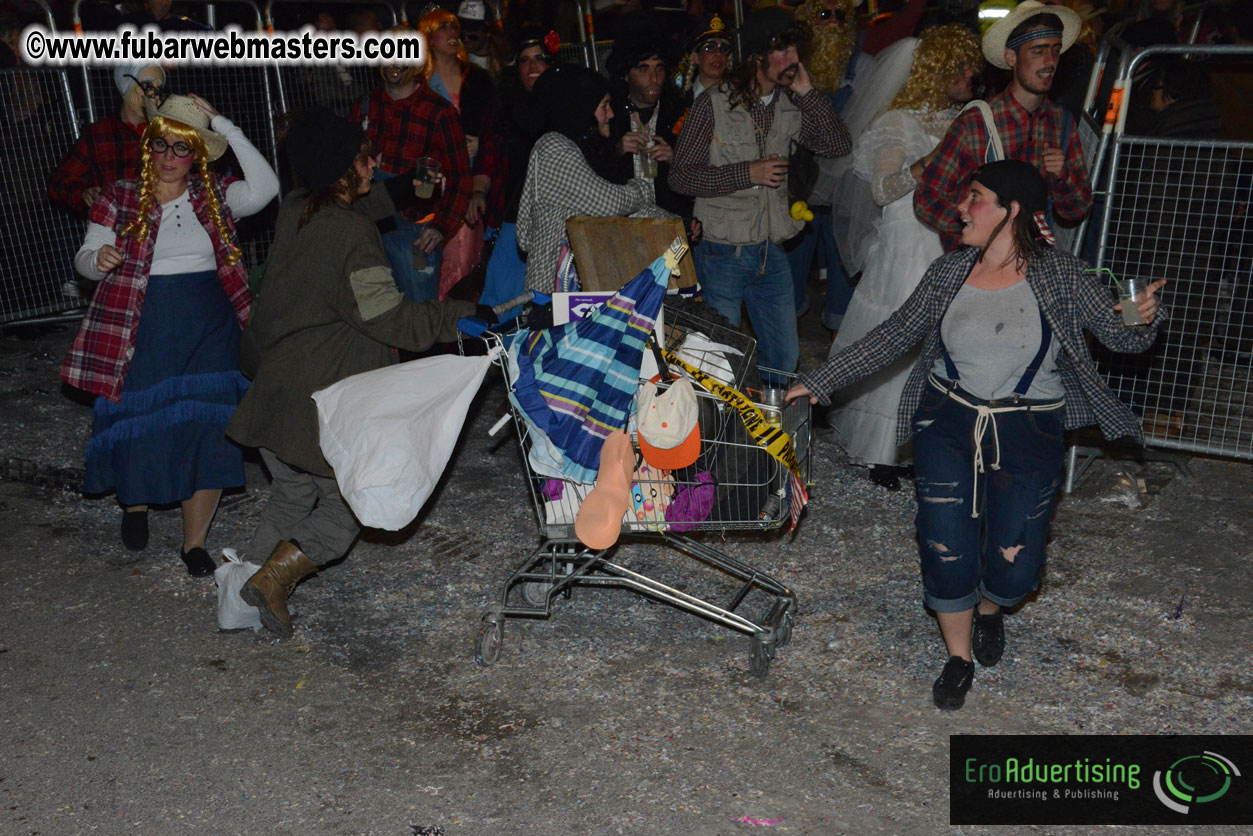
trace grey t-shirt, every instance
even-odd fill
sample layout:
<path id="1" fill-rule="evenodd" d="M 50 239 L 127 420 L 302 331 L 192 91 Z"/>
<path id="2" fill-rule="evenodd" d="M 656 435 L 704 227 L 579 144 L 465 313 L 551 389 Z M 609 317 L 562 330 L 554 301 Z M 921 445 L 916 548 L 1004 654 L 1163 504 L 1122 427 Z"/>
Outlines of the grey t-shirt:
<path id="1" fill-rule="evenodd" d="M 1024 280 L 1004 289 L 989 290 L 963 285 L 942 319 L 941 336 L 957 370 L 961 387 L 975 396 L 989 400 L 1009 398 L 1039 350 L 1041 339 L 1041 325 L 1038 301 L 1029 285 Z M 1057 368 L 1058 340 L 1051 339 L 1045 359 L 1025 396 L 1030 399 L 1057 400 L 1064 398 L 1064 388 Z M 936 360 L 932 370 L 938 377 L 948 380 L 949 376 L 942 356 Z"/>

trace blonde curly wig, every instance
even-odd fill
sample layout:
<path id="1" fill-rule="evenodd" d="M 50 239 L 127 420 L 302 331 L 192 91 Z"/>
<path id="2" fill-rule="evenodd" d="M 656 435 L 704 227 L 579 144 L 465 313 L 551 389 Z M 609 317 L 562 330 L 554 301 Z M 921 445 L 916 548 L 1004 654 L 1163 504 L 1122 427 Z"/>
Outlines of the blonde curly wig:
<path id="1" fill-rule="evenodd" d="M 182 141 L 191 147 L 196 157 L 192 168 L 197 168 L 206 201 L 208 213 L 220 239 L 226 244 L 228 254 L 224 260 L 229 267 L 239 263 L 241 252 L 231 239 L 221 212 L 221 205 L 217 191 L 213 186 L 208 167 L 208 152 L 202 136 L 195 128 L 180 122 L 157 115 L 147 125 L 141 141 L 140 194 L 137 220 L 120 232 L 120 237 L 133 237 L 139 241 L 147 240 L 152 231 L 147 218 L 156 201 L 156 169 L 149 143 L 152 139 L 165 137 L 174 142 Z"/>
<path id="2" fill-rule="evenodd" d="M 795 12 L 796 19 L 808 23 L 813 31 L 813 36 L 805 66 L 814 84 L 823 90 L 834 91 L 839 89 L 856 42 L 856 0 L 810 0 L 801 5 Z"/>
<path id="3" fill-rule="evenodd" d="M 977 73 L 983 69 L 984 61 L 979 41 L 969 29 L 959 24 L 947 24 L 924 31 L 919 38 L 907 81 L 889 105 L 887 110 L 906 109 L 940 111 L 949 107 L 947 92 L 958 73 L 970 68 Z"/>

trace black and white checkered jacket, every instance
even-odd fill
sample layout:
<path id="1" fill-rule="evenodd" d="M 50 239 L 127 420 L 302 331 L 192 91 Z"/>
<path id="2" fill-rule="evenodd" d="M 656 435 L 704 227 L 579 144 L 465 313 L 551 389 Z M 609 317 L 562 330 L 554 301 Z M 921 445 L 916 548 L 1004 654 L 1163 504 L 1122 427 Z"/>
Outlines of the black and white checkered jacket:
<path id="1" fill-rule="evenodd" d="M 1143 442 L 1140 421 L 1125 404 L 1117 400 L 1097 372 L 1082 331 L 1086 329 L 1111 350 L 1135 354 L 1151 347 L 1167 314 L 1161 307 L 1154 323 L 1146 328 L 1125 328 L 1110 291 L 1078 258 L 1053 250 L 1030 260 L 1026 277 L 1059 344 L 1058 365 L 1065 391 L 1065 425 L 1068 430 L 1097 423 L 1107 439 L 1129 436 Z M 913 414 L 918 408 L 929 371 L 941 353 L 939 326 L 942 316 L 965 282 L 981 251 L 966 247 L 938 258 L 928 269 L 914 294 L 887 320 L 821 366 L 799 378 L 823 404 L 828 404 L 830 394 L 883 368 L 925 339 L 924 348 L 905 385 L 898 413 L 897 444 L 910 441 Z"/>

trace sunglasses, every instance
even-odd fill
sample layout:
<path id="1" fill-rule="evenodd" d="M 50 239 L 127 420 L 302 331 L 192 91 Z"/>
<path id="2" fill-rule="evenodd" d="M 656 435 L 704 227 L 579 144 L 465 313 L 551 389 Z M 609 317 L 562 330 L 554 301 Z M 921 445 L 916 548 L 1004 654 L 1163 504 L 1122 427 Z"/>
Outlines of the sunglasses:
<path id="1" fill-rule="evenodd" d="M 160 155 L 170 151 L 176 158 L 186 158 L 190 156 L 194 153 L 194 149 L 185 142 L 179 141 L 171 144 L 163 138 L 158 137 L 149 140 L 148 145 L 152 152 Z"/>
<path id="2" fill-rule="evenodd" d="M 717 40 L 710 40 L 700 45 L 697 51 L 702 53 L 709 54 L 719 52 L 724 55 L 730 55 L 732 51 L 732 45 L 729 41 Z"/>
<path id="3" fill-rule="evenodd" d="M 165 89 L 163 85 L 159 85 L 145 79 L 140 79 L 135 76 L 127 73 L 124 77 L 132 79 L 141 89 L 146 98 L 153 99 L 158 107 L 164 104 L 170 94 Z"/>

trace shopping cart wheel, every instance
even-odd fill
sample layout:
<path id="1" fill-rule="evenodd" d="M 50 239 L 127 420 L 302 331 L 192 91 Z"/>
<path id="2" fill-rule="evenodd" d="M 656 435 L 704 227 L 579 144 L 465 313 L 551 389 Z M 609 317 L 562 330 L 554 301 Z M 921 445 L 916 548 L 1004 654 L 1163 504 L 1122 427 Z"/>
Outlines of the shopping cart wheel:
<path id="1" fill-rule="evenodd" d="M 483 666 L 489 666 L 495 663 L 499 657 L 503 636 L 504 619 L 500 613 L 487 613 L 482 618 L 480 628 L 475 641 L 475 655 L 477 663 Z"/>
<path id="2" fill-rule="evenodd" d="M 792 636 L 793 618 L 792 613 L 788 612 L 783 615 L 776 629 L 776 646 L 780 648 L 788 644 Z"/>
<path id="3" fill-rule="evenodd" d="M 763 677 L 767 674 L 774 654 L 774 643 L 765 641 L 756 635 L 751 641 L 749 663 L 749 670 L 754 676 Z"/>
<path id="4" fill-rule="evenodd" d="M 549 592 L 552 588 L 552 584 L 542 581 L 528 581 L 521 584 L 521 597 L 526 604 L 532 607 L 540 608 L 546 606 Z"/>

